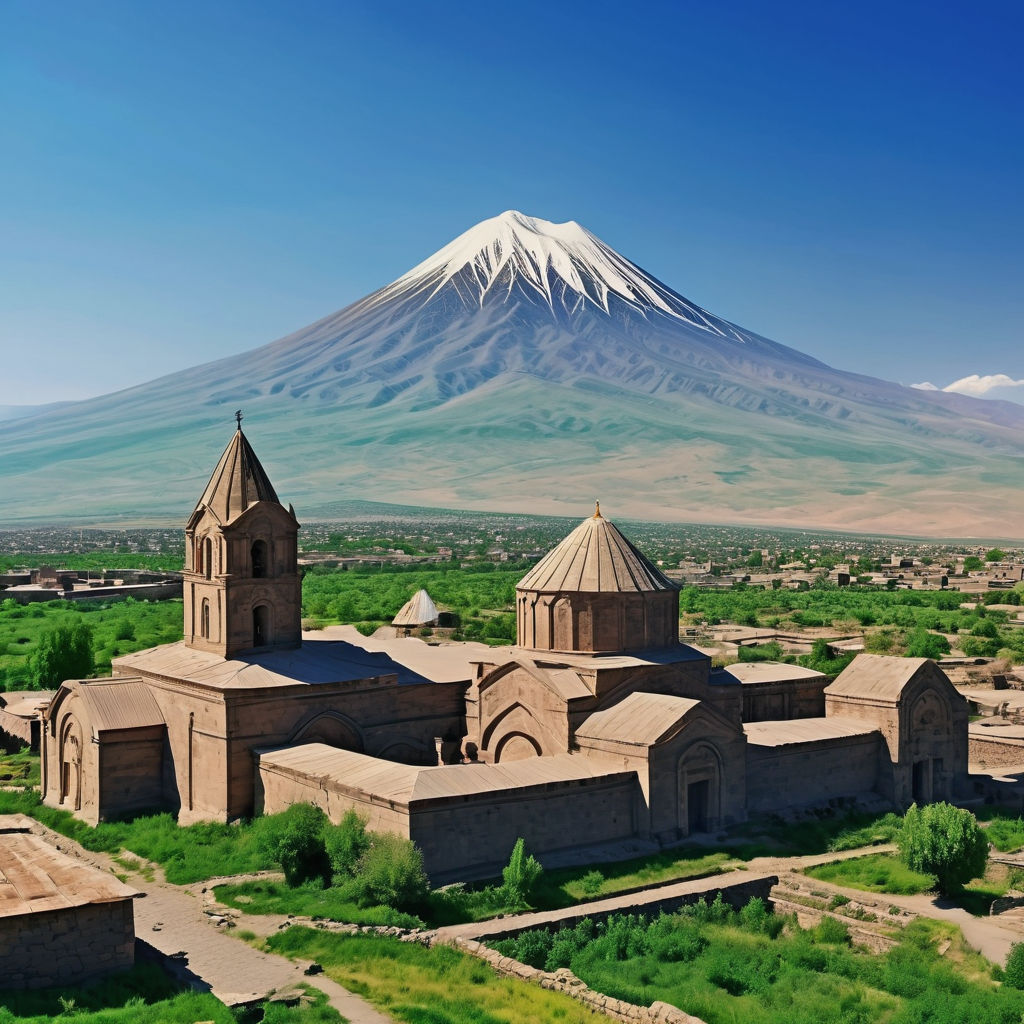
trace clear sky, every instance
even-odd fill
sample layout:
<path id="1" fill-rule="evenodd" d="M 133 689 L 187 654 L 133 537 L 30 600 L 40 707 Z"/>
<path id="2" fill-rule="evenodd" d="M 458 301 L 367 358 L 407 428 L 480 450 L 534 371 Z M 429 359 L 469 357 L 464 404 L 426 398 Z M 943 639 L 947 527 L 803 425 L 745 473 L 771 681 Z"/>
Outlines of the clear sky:
<path id="1" fill-rule="evenodd" d="M 135 0 L 2 0 L 0 27 L 0 406 L 98 395 L 274 340 L 383 286 L 477 221 L 511 208 L 554 221 L 575 219 L 673 288 L 719 315 L 837 366 L 910 384 L 1003 374 L 1022 385 L 987 393 L 1024 401 L 1024 66 L 1024 5 L 1019 3 L 799 2 L 611 3 L 519 0 L 511 4 L 320 0 L 142 3 Z"/>

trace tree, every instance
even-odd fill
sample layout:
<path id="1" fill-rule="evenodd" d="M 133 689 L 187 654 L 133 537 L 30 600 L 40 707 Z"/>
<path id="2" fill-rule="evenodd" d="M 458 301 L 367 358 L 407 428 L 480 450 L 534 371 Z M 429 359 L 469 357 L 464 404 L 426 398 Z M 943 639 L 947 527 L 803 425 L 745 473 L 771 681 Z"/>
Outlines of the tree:
<path id="1" fill-rule="evenodd" d="M 525 840 L 520 836 L 513 847 L 508 865 L 502 870 L 503 880 L 502 893 L 508 904 L 513 907 L 522 907 L 528 905 L 528 901 L 543 871 L 542 865 L 532 856 L 525 853 Z"/>
<path id="2" fill-rule="evenodd" d="M 987 562 L 1000 562 L 1004 561 L 1006 557 L 1006 553 L 1002 550 L 998 548 L 993 548 L 986 553 L 985 560 Z"/>
<path id="3" fill-rule="evenodd" d="M 83 621 L 71 626 L 60 626 L 41 633 L 35 650 L 28 660 L 29 683 L 36 689 L 49 689 L 60 685 L 65 679 L 86 678 L 94 671 L 94 662 L 91 627 Z"/>
<path id="4" fill-rule="evenodd" d="M 976 571 L 982 569 L 983 565 L 981 559 L 976 556 L 968 556 L 964 559 L 963 566 L 965 572 Z"/>
<path id="5" fill-rule="evenodd" d="M 361 856 L 354 876 L 344 885 L 343 892 L 363 907 L 382 905 L 396 909 L 415 910 L 423 904 L 430 890 L 424 870 L 421 851 L 410 840 L 391 833 L 374 833 L 369 836 L 369 844 Z"/>
<path id="6" fill-rule="evenodd" d="M 930 632 L 921 626 L 908 632 L 906 639 L 906 653 L 907 657 L 938 659 L 950 653 L 950 644 L 944 636 Z"/>
<path id="7" fill-rule="evenodd" d="M 988 856 L 988 842 L 974 815 L 969 811 L 942 802 L 919 807 L 914 803 L 907 811 L 897 841 L 902 859 L 912 870 L 935 875 L 940 891 L 947 894 L 960 890 L 964 883 L 984 873 Z"/>

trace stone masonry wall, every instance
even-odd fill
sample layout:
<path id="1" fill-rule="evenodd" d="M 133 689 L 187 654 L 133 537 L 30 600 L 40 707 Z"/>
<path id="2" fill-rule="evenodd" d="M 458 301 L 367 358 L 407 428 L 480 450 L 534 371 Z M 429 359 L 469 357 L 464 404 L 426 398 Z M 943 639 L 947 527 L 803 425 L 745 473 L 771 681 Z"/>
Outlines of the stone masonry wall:
<path id="1" fill-rule="evenodd" d="M 124 899 L 113 902 L 0 918 L 0 988 L 18 989 L 73 985 L 102 974 L 128 969 L 134 964 L 135 935 L 132 899 Z"/>

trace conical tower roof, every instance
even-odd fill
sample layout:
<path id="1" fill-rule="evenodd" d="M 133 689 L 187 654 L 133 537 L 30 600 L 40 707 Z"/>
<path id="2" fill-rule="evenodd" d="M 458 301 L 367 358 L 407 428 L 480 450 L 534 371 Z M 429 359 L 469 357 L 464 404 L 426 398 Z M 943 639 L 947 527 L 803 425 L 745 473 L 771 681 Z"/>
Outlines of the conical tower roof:
<path id="1" fill-rule="evenodd" d="M 599 503 L 595 514 L 584 521 L 542 559 L 517 585 L 517 589 L 543 593 L 639 593 L 678 590 L 677 586 L 669 580 L 608 520 L 601 516 Z"/>
<path id="2" fill-rule="evenodd" d="M 209 508 L 223 524 L 230 522 L 259 500 L 280 504 L 274 488 L 240 427 L 234 435 L 215 468 L 208 484 L 197 504 L 196 509 Z"/>

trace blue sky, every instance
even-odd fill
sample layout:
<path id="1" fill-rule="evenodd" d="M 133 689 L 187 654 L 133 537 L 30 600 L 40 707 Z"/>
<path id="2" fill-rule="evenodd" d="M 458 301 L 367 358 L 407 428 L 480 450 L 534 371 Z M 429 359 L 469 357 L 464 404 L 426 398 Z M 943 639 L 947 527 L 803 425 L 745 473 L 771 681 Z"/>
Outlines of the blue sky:
<path id="1" fill-rule="evenodd" d="M 839 367 L 913 384 L 1001 374 L 1024 385 L 1024 77 L 1017 49 L 1024 24 L 1021 4 L 815 3 L 519 3 L 139 2 L 6 0 L 0 11 L 0 310 L 0 405 L 92 396 L 270 342 L 384 285 L 474 223 L 510 208 L 555 221 L 575 219 L 676 290 L 722 316 Z M 987 392 L 1024 400 L 1024 386 Z"/>

